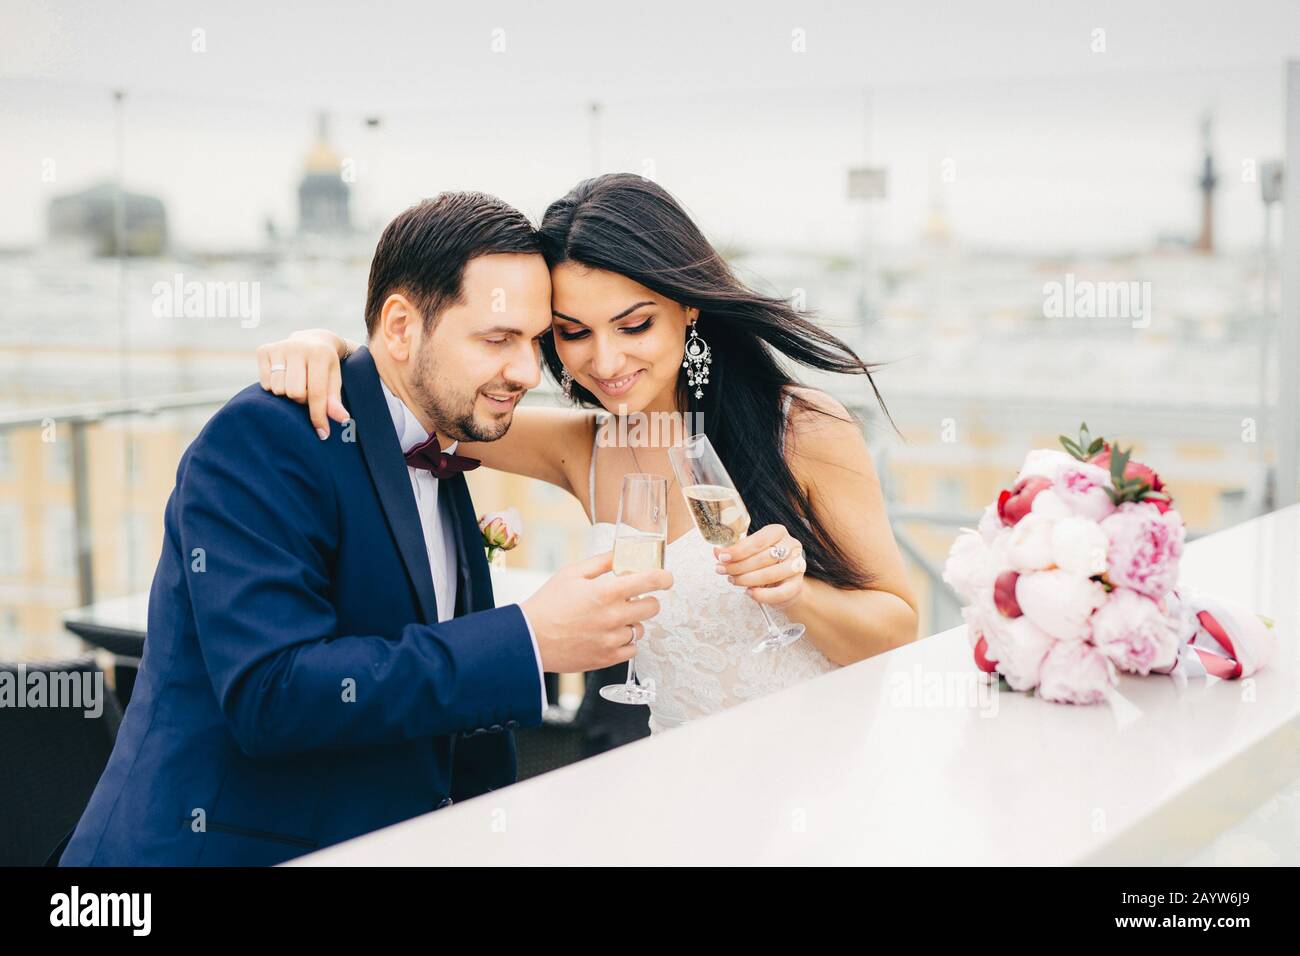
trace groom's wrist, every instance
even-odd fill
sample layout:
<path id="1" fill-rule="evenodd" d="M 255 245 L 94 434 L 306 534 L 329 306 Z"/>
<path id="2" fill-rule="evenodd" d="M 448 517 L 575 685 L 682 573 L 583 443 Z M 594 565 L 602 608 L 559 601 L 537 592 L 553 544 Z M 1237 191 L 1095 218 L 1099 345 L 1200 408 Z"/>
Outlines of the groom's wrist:
<path id="1" fill-rule="evenodd" d="M 522 603 L 517 605 L 526 625 L 532 645 L 537 666 L 540 689 L 541 713 L 544 717 L 548 705 L 546 694 L 545 674 L 542 663 L 539 646 L 534 628 Z"/>

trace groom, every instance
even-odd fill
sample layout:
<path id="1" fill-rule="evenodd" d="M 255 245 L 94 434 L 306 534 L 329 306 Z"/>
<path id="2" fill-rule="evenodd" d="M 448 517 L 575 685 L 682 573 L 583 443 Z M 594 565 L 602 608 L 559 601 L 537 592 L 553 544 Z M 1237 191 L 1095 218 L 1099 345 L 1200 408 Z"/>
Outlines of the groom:
<path id="1" fill-rule="evenodd" d="M 306 408 L 251 385 L 214 416 L 184 454 L 166 511 L 164 547 L 150 595 L 148 637 L 139 676 L 110 760 L 60 860 L 63 865 L 273 864 L 511 783 L 516 774 L 513 728 L 539 725 L 545 702 L 543 672 L 588 671 L 630 658 L 641 622 L 658 611 L 656 599 L 634 597 L 672 584 L 663 570 L 613 578 L 608 555 L 562 569 L 525 603 L 494 609 L 488 566 L 463 472 L 478 462 L 454 454 L 458 441 L 493 441 L 505 434 L 520 396 L 539 382 L 538 337 L 550 327 L 550 282 L 533 230 L 522 214 L 490 196 L 448 193 L 410 208 L 388 224 L 372 262 L 366 309 L 368 345 L 343 363 L 343 396 L 353 420 L 322 437 L 313 432 Z"/>

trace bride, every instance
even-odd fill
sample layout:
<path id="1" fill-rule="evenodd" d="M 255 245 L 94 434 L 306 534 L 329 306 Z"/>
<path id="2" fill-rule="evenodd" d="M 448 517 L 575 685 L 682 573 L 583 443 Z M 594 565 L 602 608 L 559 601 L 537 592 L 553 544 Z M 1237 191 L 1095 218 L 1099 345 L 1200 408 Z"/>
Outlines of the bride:
<path id="1" fill-rule="evenodd" d="M 776 353 L 805 367 L 865 376 L 883 407 L 868 368 L 848 346 L 779 300 L 744 287 L 676 200 L 654 182 L 628 173 L 588 179 L 548 208 L 538 231 L 553 283 L 553 329 L 542 341 L 542 359 L 572 402 L 589 411 L 520 407 L 506 436 L 492 443 L 461 443 L 457 453 L 481 459 L 482 465 L 550 482 L 578 498 L 592 523 L 588 554 L 611 550 L 622 479 L 628 473 L 656 473 L 668 481 L 668 539 L 664 562 L 676 581 L 638 643 L 636 670 L 643 683 L 655 682 L 649 729 L 656 733 L 914 640 L 917 630 L 916 600 L 890 528 L 878 479 L 860 428 L 843 406 L 822 392 L 800 387 L 783 368 Z M 701 424 L 750 512 L 752 532 L 730 548 L 710 547 L 695 529 L 657 429 L 628 427 L 628 419 L 655 412 Z M 315 427 L 349 419 L 339 392 L 339 359 L 357 346 L 327 331 L 311 330 L 258 349 L 262 386 L 308 404 Z M 803 623 L 807 636 L 786 647 L 755 655 L 750 649 L 767 628 L 755 602 L 768 606 L 778 624 Z M 688 343 L 707 351 L 710 362 L 689 361 Z"/>

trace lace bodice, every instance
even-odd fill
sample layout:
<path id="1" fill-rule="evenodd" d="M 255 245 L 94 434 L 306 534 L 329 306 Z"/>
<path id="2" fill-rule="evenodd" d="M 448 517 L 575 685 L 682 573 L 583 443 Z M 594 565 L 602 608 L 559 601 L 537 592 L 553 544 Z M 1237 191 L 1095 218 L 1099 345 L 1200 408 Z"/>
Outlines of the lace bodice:
<path id="1" fill-rule="evenodd" d="M 636 668 L 640 681 L 654 680 L 657 701 L 650 705 L 650 727 L 653 734 L 824 673 L 836 667 L 806 637 L 783 648 L 755 654 L 750 649 L 766 632 L 766 624 L 756 602 L 714 570 L 716 563 L 711 546 L 694 529 L 669 544 L 665 550 L 665 567 L 675 576 L 673 589 L 656 593 L 662 611 L 648 622 L 638 645 Z M 601 521 L 590 528 L 589 555 L 612 549 L 615 525 Z M 772 614 L 779 626 L 789 621 L 778 609 Z"/>
<path id="2" fill-rule="evenodd" d="M 650 705 L 650 728 L 653 734 L 677 726 L 684 722 L 781 689 L 839 667 L 823 655 L 806 637 L 785 647 L 756 654 L 751 649 L 768 631 L 760 608 L 745 592 L 715 572 L 713 550 L 695 528 L 666 545 L 664 566 L 674 575 L 673 589 L 655 593 L 661 604 L 660 614 L 648 621 L 638 645 L 636 668 L 640 681 L 654 680 L 657 701 Z M 597 522 L 590 528 L 587 555 L 611 550 L 614 542 L 614 523 Z M 590 513 L 594 515 L 596 444 L 594 439 L 588 488 Z M 771 612 L 779 627 L 790 622 L 779 609 Z M 788 416 L 790 404 L 788 396 L 782 410 Z"/>

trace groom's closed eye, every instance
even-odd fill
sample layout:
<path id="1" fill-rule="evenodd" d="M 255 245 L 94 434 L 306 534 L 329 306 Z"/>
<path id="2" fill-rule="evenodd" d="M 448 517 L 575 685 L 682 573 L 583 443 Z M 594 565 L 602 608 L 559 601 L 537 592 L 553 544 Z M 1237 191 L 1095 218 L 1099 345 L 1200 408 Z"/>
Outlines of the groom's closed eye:
<path id="1" fill-rule="evenodd" d="M 497 326 L 486 330 L 481 335 L 483 336 L 482 341 L 492 345 L 502 345 L 523 334 L 522 330 L 512 327 Z"/>

